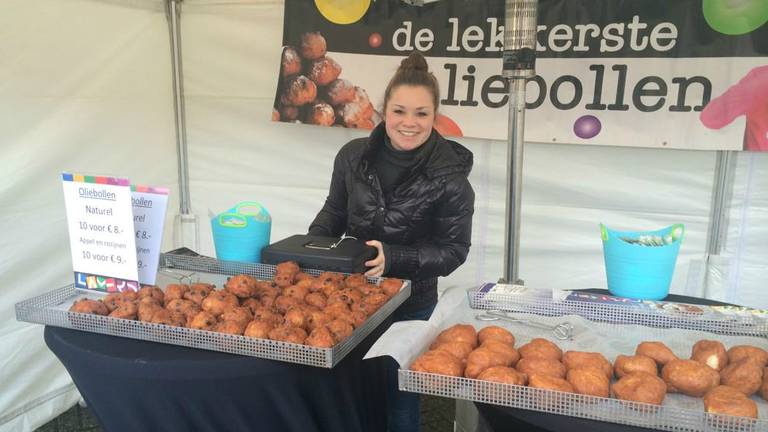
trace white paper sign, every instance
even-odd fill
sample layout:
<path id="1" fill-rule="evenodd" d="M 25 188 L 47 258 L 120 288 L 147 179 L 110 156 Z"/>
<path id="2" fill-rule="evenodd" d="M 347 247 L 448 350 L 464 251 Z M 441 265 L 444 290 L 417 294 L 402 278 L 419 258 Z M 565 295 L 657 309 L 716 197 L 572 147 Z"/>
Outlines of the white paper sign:
<path id="1" fill-rule="evenodd" d="M 154 285 L 156 280 L 160 249 L 167 205 L 168 189 L 142 186 L 132 186 L 133 225 L 135 236 L 137 263 L 140 284 Z"/>
<path id="2" fill-rule="evenodd" d="M 63 173 L 62 180 L 65 202 L 72 260 L 76 287 L 110 292 L 129 290 L 138 290 L 138 275 L 130 184 L 128 179 Z"/>

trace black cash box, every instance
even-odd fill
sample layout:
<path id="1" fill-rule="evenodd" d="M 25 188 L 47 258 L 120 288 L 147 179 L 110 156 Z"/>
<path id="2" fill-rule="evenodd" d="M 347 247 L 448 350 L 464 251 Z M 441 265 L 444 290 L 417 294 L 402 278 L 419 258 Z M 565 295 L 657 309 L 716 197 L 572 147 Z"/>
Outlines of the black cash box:
<path id="1" fill-rule="evenodd" d="M 344 237 L 340 238 L 306 235 L 293 235 L 263 248 L 261 252 L 261 261 L 266 264 L 277 264 L 287 261 L 295 261 L 303 268 L 323 270 L 347 273 L 364 273 L 367 269 L 365 262 L 375 258 L 377 254 L 377 248 L 367 246 L 364 242 L 351 237 Z"/>

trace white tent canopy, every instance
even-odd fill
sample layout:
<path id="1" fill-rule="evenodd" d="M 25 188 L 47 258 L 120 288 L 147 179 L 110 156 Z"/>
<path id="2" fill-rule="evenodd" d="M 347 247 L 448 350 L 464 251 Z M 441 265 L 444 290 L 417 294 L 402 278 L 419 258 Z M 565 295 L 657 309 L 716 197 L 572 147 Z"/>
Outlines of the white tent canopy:
<path id="1" fill-rule="evenodd" d="M 137 183 L 171 188 L 163 250 L 174 249 L 174 217 L 178 212 L 178 173 L 168 24 L 162 0 L 4 0 L 0 5 L 0 207 L 0 359 L 0 431 L 33 430 L 68 408 L 80 398 L 67 373 L 43 343 L 42 326 L 15 321 L 14 303 L 70 283 L 72 276 L 60 175 L 63 171 L 126 177 Z M 686 231 L 671 291 L 768 309 L 764 288 L 768 266 L 768 154 L 738 153 L 729 183 L 723 251 L 703 267 L 717 153 L 529 143 L 525 149 L 520 274 L 528 286 L 541 289 L 606 287 L 598 222 L 620 229 L 653 229 L 682 221 Z M 185 1 L 181 19 L 191 210 L 200 217 L 198 252 L 214 255 L 207 215 L 244 200 L 261 202 L 273 216 L 272 241 L 304 231 L 326 197 L 334 153 L 348 140 L 364 132 L 270 122 L 281 49 L 283 6 L 282 1 Z M 502 141 L 460 139 L 475 154 L 475 166 L 470 178 L 477 195 L 472 248 L 468 262 L 440 285 L 470 287 L 500 278 L 503 266 L 506 147 Z"/>

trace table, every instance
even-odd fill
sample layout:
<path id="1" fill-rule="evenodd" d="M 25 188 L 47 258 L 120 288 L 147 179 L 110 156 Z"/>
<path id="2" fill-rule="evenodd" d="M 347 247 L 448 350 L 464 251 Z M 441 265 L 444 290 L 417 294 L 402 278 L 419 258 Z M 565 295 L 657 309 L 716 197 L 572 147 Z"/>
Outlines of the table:
<path id="1" fill-rule="evenodd" d="M 623 425 L 540 412 L 480 403 L 475 403 L 485 427 L 495 432 L 514 431 L 524 430 L 532 432 L 549 431 L 557 432 L 566 430 L 600 432 L 639 432 L 652 431 L 652 429 Z M 728 305 L 725 303 L 704 299 L 671 294 L 661 301 L 706 305 Z M 587 289 L 579 291 L 610 295 L 609 291 L 602 289 Z"/>
<path id="2" fill-rule="evenodd" d="M 45 342 L 63 364 L 98 421 L 108 431 L 207 431 L 216 432 L 253 430 L 310 432 L 315 431 L 384 431 L 386 427 L 386 358 L 362 360 L 363 355 L 390 324 L 388 319 L 378 327 L 333 369 L 328 369 L 98 334 L 48 326 L 44 330 Z"/>

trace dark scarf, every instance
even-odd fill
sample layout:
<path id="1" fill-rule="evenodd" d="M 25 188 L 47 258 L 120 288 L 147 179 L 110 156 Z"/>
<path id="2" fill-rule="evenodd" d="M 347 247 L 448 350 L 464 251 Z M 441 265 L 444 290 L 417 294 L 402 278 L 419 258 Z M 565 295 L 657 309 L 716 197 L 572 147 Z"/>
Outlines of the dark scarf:
<path id="1" fill-rule="evenodd" d="M 384 137 L 384 143 L 378 148 L 373 163 L 373 167 L 376 171 L 383 194 L 387 200 L 401 183 L 407 179 L 412 171 L 424 159 L 421 156 L 429 154 L 435 140 L 434 131 L 426 142 L 422 145 L 415 149 L 407 151 L 398 150 L 393 147 L 390 139 L 386 134 Z"/>

